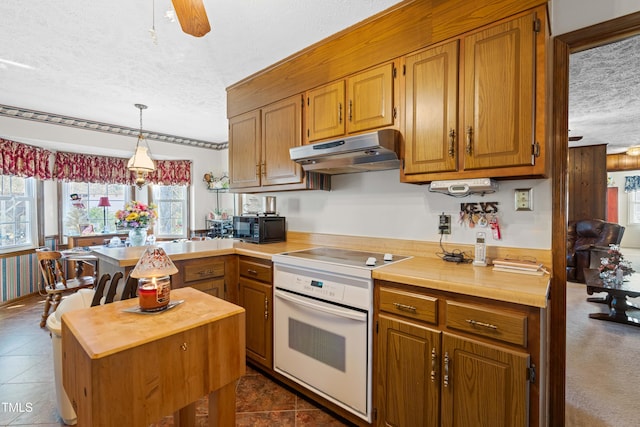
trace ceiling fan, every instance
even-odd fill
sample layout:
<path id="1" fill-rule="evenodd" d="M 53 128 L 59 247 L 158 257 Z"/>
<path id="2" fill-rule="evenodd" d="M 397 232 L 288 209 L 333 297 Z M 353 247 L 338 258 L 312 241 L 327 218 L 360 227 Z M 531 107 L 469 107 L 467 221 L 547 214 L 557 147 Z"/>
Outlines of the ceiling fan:
<path id="1" fill-rule="evenodd" d="M 583 136 L 581 135 L 577 135 L 575 136 L 569 136 L 568 139 L 569 142 L 574 142 L 579 141 L 583 139 Z M 571 132 L 571 130 L 568 131 Z"/>
<path id="2" fill-rule="evenodd" d="M 210 31 L 210 26 L 206 12 L 204 7 L 203 0 L 172 0 L 173 6 L 183 31 L 195 37 L 202 37 Z"/>

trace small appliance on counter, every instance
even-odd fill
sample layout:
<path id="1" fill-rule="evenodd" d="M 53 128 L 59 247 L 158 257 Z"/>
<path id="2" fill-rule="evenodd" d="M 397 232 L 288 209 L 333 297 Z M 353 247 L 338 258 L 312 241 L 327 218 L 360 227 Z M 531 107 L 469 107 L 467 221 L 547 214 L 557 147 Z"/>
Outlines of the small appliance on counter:
<path id="1" fill-rule="evenodd" d="M 231 219 L 227 219 L 223 220 L 209 220 L 209 230 L 206 236 L 213 238 L 228 238 L 232 237 L 233 233 L 233 225 Z"/>
<path id="2" fill-rule="evenodd" d="M 286 239 L 286 222 L 284 217 L 273 215 L 258 214 L 254 215 L 233 216 L 233 237 L 247 242 L 256 243 L 267 243 L 284 242 Z"/>

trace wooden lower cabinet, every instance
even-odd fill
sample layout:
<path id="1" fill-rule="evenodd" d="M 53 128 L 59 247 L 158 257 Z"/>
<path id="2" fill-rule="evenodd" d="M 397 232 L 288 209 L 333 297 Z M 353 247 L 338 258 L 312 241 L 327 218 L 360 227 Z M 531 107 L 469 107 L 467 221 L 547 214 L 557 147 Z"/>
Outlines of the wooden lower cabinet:
<path id="1" fill-rule="evenodd" d="M 250 360 L 271 370 L 273 366 L 273 309 L 272 272 L 271 261 L 241 256 L 239 260 L 239 304 L 246 309 L 246 355 Z"/>
<path id="2" fill-rule="evenodd" d="M 235 287 L 230 285 L 235 282 L 235 266 L 238 259 L 234 256 L 218 256 L 176 261 L 174 263 L 180 272 L 172 276 L 172 287 L 173 289 L 189 286 L 216 297 L 227 300 L 234 303 L 238 301 L 237 291 Z"/>
<path id="3" fill-rule="evenodd" d="M 539 347 L 532 342 L 541 335 L 534 325 L 540 319 L 528 312 L 495 307 L 491 310 L 492 302 L 444 293 L 406 292 L 407 286 L 377 286 L 376 293 L 376 323 L 374 409 L 377 426 L 409 427 L 414 426 L 465 426 L 510 427 L 538 425 L 537 405 L 532 409 L 529 404 L 539 397 L 539 386 L 531 387 L 532 354 L 540 353 Z M 463 318 L 463 324 L 456 323 L 459 317 Z M 520 345 L 513 345 L 521 336 Z M 493 334 L 493 339 L 487 339 L 487 334 Z M 463 303 L 454 300 L 461 297 Z"/>
<path id="4" fill-rule="evenodd" d="M 435 427 L 439 426 L 439 378 L 432 379 L 433 364 L 437 362 L 437 356 L 440 352 L 440 332 L 415 323 L 380 315 L 378 321 L 378 343 L 379 347 L 377 372 L 379 376 L 377 410 L 378 426 L 414 426 Z"/>

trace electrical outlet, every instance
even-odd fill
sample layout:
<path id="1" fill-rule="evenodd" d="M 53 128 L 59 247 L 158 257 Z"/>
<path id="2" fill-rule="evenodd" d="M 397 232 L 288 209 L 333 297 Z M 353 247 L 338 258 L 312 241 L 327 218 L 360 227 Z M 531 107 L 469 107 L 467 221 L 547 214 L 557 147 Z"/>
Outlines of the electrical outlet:
<path id="1" fill-rule="evenodd" d="M 451 215 L 447 215 L 443 214 L 439 215 L 439 222 L 438 229 L 440 234 L 451 234 Z"/>

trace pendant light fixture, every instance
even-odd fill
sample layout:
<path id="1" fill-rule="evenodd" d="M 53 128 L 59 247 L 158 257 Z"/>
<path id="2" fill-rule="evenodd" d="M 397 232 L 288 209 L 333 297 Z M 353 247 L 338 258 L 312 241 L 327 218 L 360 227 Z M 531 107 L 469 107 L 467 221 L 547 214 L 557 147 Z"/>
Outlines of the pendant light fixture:
<path id="1" fill-rule="evenodd" d="M 148 107 L 142 104 L 135 104 L 135 107 L 140 110 L 140 131 L 138 137 L 135 151 L 133 155 L 129 160 L 127 166 L 128 169 L 136 173 L 136 185 L 141 189 L 145 184 L 147 174 L 156 170 L 154 161 L 151 159 L 148 141 L 144 138 L 142 128 L 142 111 Z M 141 145 L 141 141 L 144 141 L 146 147 Z"/>

